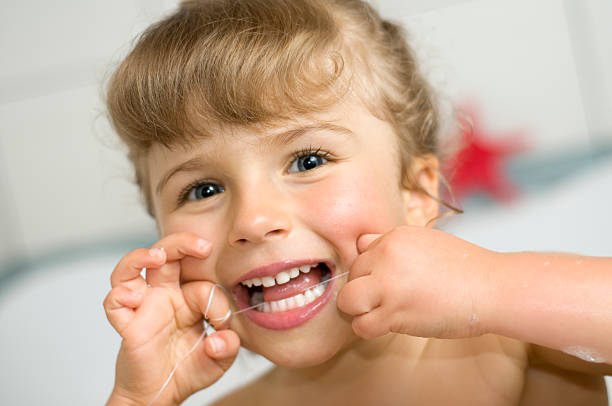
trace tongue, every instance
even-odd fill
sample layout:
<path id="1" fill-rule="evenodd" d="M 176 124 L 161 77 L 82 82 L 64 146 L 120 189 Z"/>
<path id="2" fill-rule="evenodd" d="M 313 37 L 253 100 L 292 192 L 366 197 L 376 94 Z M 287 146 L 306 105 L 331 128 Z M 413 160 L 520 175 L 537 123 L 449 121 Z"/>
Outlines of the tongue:
<path id="1" fill-rule="evenodd" d="M 311 287 L 321 282 L 321 270 L 317 268 L 312 268 L 310 272 L 306 274 L 300 272 L 299 276 L 282 285 L 275 285 L 271 287 L 263 288 L 264 301 L 268 302 L 275 301 L 290 297 L 304 292 Z"/>

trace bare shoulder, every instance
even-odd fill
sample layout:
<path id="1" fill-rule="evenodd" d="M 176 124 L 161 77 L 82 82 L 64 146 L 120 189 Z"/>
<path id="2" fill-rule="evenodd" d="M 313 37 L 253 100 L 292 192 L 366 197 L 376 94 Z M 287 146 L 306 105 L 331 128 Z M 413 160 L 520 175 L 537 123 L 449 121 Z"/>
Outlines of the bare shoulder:
<path id="1" fill-rule="evenodd" d="M 565 405 L 581 405 L 585 404 L 597 406 L 608 406 L 608 397 L 604 376 L 610 372 L 610 365 L 590 363 L 558 351 L 535 345 L 531 345 L 529 351 L 529 364 L 525 374 L 525 383 L 521 405 L 526 406 L 546 404 Z"/>
<path id="2" fill-rule="evenodd" d="M 549 365 L 542 365 L 538 366 L 530 366 L 526 372 L 525 383 L 520 406 L 551 405 L 568 406 L 579 405 L 608 406 L 608 399 L 605 381 L 603 376 L 601 376 L 566 370 Z"/>
<path id="3" fill-rule="evenodd" d="M 481 337 L 477 342 L 479 350 L 486 353 L 497 348 L 499 354 L 504 356 L 491 364 L 490 358 L 488 367 L 501 362 L 509 362 L 516 366 L 516 372 L 523 371 L 523 381 L 516 380 L 516 384 L 522 386 L 520 406 L 550 405 L 565 406 L 581 405 L 608 406 L 608 398 L 606 386 L 602 371 L 592 370 L 598 366 L 585 366 L 586 362 L 577 359 L 566 354 L 550 355 L 558 352 L 502 336 L 491 335 Z M 501 373 L 505 368 L 492 368 L 488 370 L 497 370 Z M 567 357 L 563 362 L 557 360 Z"/>

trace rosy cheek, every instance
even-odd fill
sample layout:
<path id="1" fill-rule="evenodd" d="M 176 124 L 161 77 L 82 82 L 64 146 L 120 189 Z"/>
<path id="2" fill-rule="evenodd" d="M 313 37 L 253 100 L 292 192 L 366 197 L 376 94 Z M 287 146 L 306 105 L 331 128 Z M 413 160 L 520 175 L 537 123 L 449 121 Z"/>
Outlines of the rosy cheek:
<path id="1" fill-rule="evenodd" d="M 353 173 L 350 177 L 338 177 L 328 180 L 318 189 L 316 194 L 309 194 L 302 205 L 304 209 L 303 218 L 315 231 L 336 246 L 340 251 L 344 261 L 350 265 L 357 254 L 356 241 L 360 235 L 368 233 L 385 233 L 402 222 L 398 212 L 400 207 L 397 200 L 392 196 L 398 196 L 389 190 L 384 190 L 372 175 L 367 174 L 361 177 L 355 177 Z"/>

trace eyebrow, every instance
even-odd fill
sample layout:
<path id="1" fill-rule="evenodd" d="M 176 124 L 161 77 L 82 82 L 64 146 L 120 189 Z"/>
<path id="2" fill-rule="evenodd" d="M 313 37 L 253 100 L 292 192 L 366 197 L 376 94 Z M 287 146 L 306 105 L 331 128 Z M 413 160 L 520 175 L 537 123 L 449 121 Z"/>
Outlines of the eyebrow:
<path id="1" fill-rule="evenodd" d="M 277 134 L 273 134 L 265 137 L 265 142 L 271 145 L 285 145 L 290 143 L 304 134 L 317 131 L 326 131 L 338 133 L 351 136 L 355 134 L 350 130 L 341 126 L 329 123 L 320 123 L 322 124 L 304 126 L 287 130 Z M 170 169 L 162 178 L 158 183 L 155 191 L 159 195 L 172 176 L 179 172 L 187 171 L 186 172 L 198 170 L 203 166 L 203 161 L 201 156 L 197 156 Z"/>
<path id="2" fill-rule="evenodd" d="M 341 126 L 329 123 L 322 123 L 320 124 L 303 126 L 287 130 L 277 134 L 272 134 L 265 141 L 273 145 L 285 145 L 290 143 L 297 138 L 309 132 L 324 131 L 334 132 L 346 135 L 353 135 L 354 133 L 350 130 Z"/>
<path id="3" fill-rule="evenodd" d="M 202 167 L 202 161 L 201 156 L 197 156 L 174 167 L 167 172 L 158 183 L 156 189 L 156 193 L 159 195 L 164 187 L 172 176 L 179 172 L 186 171 L 194 171 Z"/>

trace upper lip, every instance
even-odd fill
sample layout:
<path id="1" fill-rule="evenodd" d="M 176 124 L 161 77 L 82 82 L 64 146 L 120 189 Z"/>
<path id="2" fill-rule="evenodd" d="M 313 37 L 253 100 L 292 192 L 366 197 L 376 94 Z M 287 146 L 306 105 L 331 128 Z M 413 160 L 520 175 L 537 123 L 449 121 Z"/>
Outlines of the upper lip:
<path id="1" fill-rule="evenodd" d="M 329 265 L 329 261 L 321 259 L 305 259 L 301 260 L 289 260 L 276 262 L 253 269 L 240 277 L 234 284 L 234 286 L 245 280 L 269 276 L 271 277 L 276 275 L 282 271 L 308 264 L 317 264 L 323 262 L 327 264 L 331 268 Z"/>

